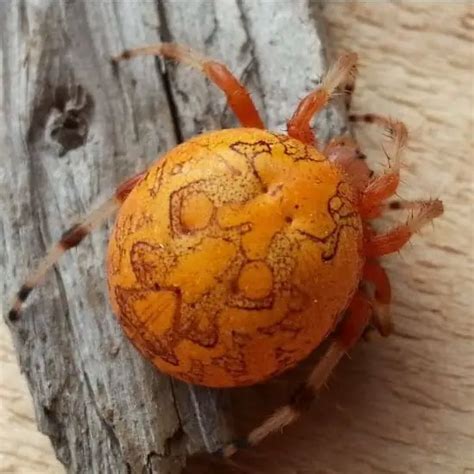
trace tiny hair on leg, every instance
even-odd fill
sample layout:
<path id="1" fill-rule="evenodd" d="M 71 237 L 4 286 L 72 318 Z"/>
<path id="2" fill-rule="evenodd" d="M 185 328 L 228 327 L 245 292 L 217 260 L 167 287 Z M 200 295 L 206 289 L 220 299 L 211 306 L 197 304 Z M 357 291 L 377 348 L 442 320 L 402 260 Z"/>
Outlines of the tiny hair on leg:
<path id="1" fill-rule="evenodd" d="M 436 199 L 430 201 L 426 201 L 407 219 L 406 223 L 395 227 L 388 231 L 380 234 L 373 234 L 369 235 L 365 243 L 365 253 L 368 258 L 377 258 L 392 253 L 396 252 L 402 248 L 409 240 L 412 236 L 433 220 L 443 214 L 443 205 L 440 200 Z"/>
<path id="2" fill-rule="evenodd" d="M 303 142 L 317 147 L 316 138 L 310 126 L 311 121 L 315 115 L 321 111 L 328 103 L 335 91 L 341 84 L 345 83 L 350 75 L 354 74 L 358 56 L 354 53 L 347 53 L 340 56 L 336 62 L 330 67 L 319 86 L 300 101 L 293 115 L 290 119 L 287 124 L 288 135 Z"/>
<path id="3" fill-rule="evenodd" d="M 374 123 L 385 128 L 388 132 L 389 137 L 392 141 L 393 150 L 389 153 L 384 150 L 386 155 L 389 160 L 389 166 L 383 174 L 372 178 L 363 192 L 359 210 L 361 215 L 365 219 L 372 219 L 380 216 L 383 208 L 384 201 L 393 196 L 396 192 L 400 183 L 400 177 L 401 153 L 407 142 L 408 134 L 406 127 L 402 122 L 394 120 L 374 114 L 367 114 L 363 115 L 351 115 L 350 118 L 354 121 L 365 121 L 370 123 Z"/>

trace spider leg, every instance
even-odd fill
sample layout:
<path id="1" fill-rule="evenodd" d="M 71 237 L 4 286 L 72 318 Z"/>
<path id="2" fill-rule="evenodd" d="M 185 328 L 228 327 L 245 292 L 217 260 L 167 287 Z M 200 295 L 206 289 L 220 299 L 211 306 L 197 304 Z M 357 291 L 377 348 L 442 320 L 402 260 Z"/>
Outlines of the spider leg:
<path id="1" fill-rule="evenodd" d="M 97 227 L 115 212 L 119 208 L 135 185 L 142 179 L 145 173 L 140 173 L 120 185 L 112 197 L 107 200 L 83 219 L 83 221 L 75 224 L 63 234 L 60 240 L 51 248 L 47 254 L 40 262 L 29 278 L 24 282 L 17 293 L 8 315 L 9 321 L 14 321 L 18 319 L 23 305 L 31 292 L 41 281 L 46 274 L 57 262 L 64 253 L 70 249 L 77 246 L 89 233 Z"/>
<path id="2" fill-rule="evenodd" d="M 324 149 L 323 154 L 330 160 L 335 162 L 345 170 L 353 186 L 361 192 L 366 188 L 373 173 L 369 168 L 365 160 L 366 156 L 361 152 L 357 143 L 354 139 L 348 136 L 340 136 L 332 139 Z"/>
<path id="3" fill-rule="evenodd" d="M 242 440 L 230 443 L 223 447 L 218 453 L 225 457 L 230 457 L 243 447 L 248 447 L 256 445 L 269 435 L 282 429 L 298 419 L 309 408 L 316 397 L 318 392 L 326 383 L 333 370 L 344 354 L 354 346 L 361 336 L 369 321 L 372 310 L 371 302 L 359 291 L 354 297 L 349 306 L 346 318 L 342 322 L 337 335 L 325 354 L 316 365 L 306 381 L 293 395 L 288 404 L 279 408 L 259 426 L 253 430 Z"/>
<path id="4" fill-rule="evenodd" d="M 368 114 L 360 115 L 350 114 L 349 119 L 354 122 L 359 122 L 372 123 L 385 128 L 393 143 L 393 150 L 390 155 L 386 154 L 389 159 L 390 168 L 382 175 L 372 179 L 363 192 L 359 210 L 363 218 L 368 219 L 380 216 L 382 203 L 396 192 L 400 181 L 400 160 L 401 152 L 407 141 L 408 137 L 408 133 L 406 127 L 402 122 L 393 120 L 376 114 Z"/>
<path id="5" fill-rule="evenodd" d="M 391 291 L 391 287 L 389 279 L 384 269 L 377 260 L 370 260 L 365 263 L 362 279 L 372 284 L 375 290 L 372 305 L 373 310 L 372 321 L 381 335 L 385 337 L 389 335 L 393 330 L 393 326 L 390 314 Z"/>
<path id="6" fill-rule="evenodd" d="M 154 45 L 127 50 L 112 58 L 113 62 L 130 59 L 134 57 L 147 55 L 156 56 L 173 59 L 188 65 L 200 71 L 219 88 L 225 93 L 230 107 L 244 127 L 250 127 L 263 129 L 264 125 L 248 91 L 228 69 L 225 65 L 197 53 L 191 49 L 177 44 L 169 43 L 159 43 Z"/>
<path id="7" fill-rule="evenodd" d="M 348 75 L 346 79 L 345 83 L 342 84 L 341 89 L 344 93 L 344 100 L 347 113 L 350 109 L 352 104 L 353 92 L 354 94 L 357 72 L 357 64 L 353 70 L 352 74 Z"/>
<path id="8" fill-rule="evenodd" d="M 364 247 L 364 252 L 367 258 L 375 258 L 395 252 L 399 250 L 406 244 L 413 234 L 417 232 L 424 226 L 443 213 L 443 205 L 440 199 L 422 202 L 416 212 L 411 215 L 407 220 L 405 224 L 399 225 L 384 233 L 379 234 L 373 233 L 367 236 Z"/>
<path id="9" fill-rule="evenodd" d="M 287 123 L 288 135 L 305 143 L 313 145 L 317 145 L 315 136 L 310 126 L 310 122 L 315 115 L 326 106 L 336 89 L 342 84 L 346 83 L 351 74 L 355 72 L 357 57 L 356 53 L 348 53 L 341 56 L 334 65 L 330 67 L 320 86 L 303 98 L 298 105 L 296 110 L 291 118 Z"/>
<path id="10" fill-rule="evenodd" d="M 428 201 L 424 200 L 404 200 L 398 199 L 400 200 L 395 200 L 385 203 L 381 207 L 381 213 L 388 211 L 409 210 L 416 211 L 422 208 L 426 205 Z"/>

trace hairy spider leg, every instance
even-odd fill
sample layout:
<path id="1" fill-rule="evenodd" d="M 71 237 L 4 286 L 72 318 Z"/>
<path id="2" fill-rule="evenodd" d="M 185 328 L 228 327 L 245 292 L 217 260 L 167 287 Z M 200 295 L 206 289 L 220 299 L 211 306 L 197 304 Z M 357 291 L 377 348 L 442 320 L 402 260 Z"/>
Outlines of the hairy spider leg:
<path id="1" fill-rule="evenodd" d="M 362 193 L 367 186 L 373 173 L 369 168 L 365 159 L 366 155 L 361 152 L 358 144 L 353 138 L 347 135 L 334 137 L 326 146 L 323 153 L 328 159 L 336 163 L 345 170 L 352 185 Z"/>
<path id="2" fill-rule="evenodd" d="M 340 88 L 344 94 L 344 103 L 348 113 L 351 108 L 353 95 L 355 90 L 357 74 L 358 74 L 357 64 L 355 64 L 351 74 L 348 75 L 345 82 L 341 84 Z"/>
<path id="3" fill-rule="evenodd" d="M 325 355 L 317 365 L 306 382 L 295 394 L 289 403 L 278 410 L 258 427 L 251 431 L 247 437 L 228 444 L 217 452 L 225 457 L 229 457 L 235 454 L 239 449 L 256 445 L 270 434 L 283 428 L 298 419 L 303 412 L 307 410 L 316 396 L 318 391 L 326 382 L 329 376 L 343 355 L 352 348 L 367 328 L 368 322 L 372 319 L 382 335 L 387 335 L 391 329 L 391 323 L 388 311 L 391 295 L 390 283 L 386 274 L 382 267 L 373 259 L 397 251 L 406 244 L 412 235 L 417 232 L 424 226 L 443 213 L 443 206 L 441 200 L 419 202 L 418 212 L 410 217 L 406 223 L 384 233 L 377 234 L 367 224 L 365 232 L 366 240 L 364 246 L 364 252 L 369 260 L 366 264 L 363 271 L 363 280 L 373 284 L 375 288 L 375 292 L 373 300 L 365 295 L 360 291 L 355 295 L 338 330 L 338 334 Z"/>
<path id="4" fill-rule="evenodd" d="M 393 150 L 390 155 L 386 154 L 389 159 L 389 167 L 384 174 L 373 178 L 368 184 L 363 193 L 359 209 L 362 218 L 367 219 L 371 219 L 380 216 L 383 206 L 384 201 L 392 196 L 396 191 L 400 182 L 400 159 L 402 150 L 406 144 L 408 137 L 407 127 L 401 122 L 375 114 L 365 114 L 361 115 L 351 114 L 349 120 L 355 122 L 373 123 L 386 129 L 388 135 L 391 139 L 393 143 Z"/>
<path id="5" fill-rule="evenodd" d="M 364 264 L 362 280 L 373 285 L 374 289 L 374 294 L 372 302 L 373 312 L 372 321 L 380 334 L 386 338 L 393 330 L 393 325 L 390 314 L 391 290 L 390 281 L 385 270 L 377 260 L 369 260 Z"/>
<path id="6" fill-rule="evenodd" d="M 333 370 L 341 359 L 357 342 L 367 326 L 371 316 L 372 308 L 370 301 L 359 291 L 355 295 L 348 308 L 346 317 L 342 322 L 334 339 L 327 351 L 314 368 L 306 381 L 295 391 L 288 404 L 279 408 L 259 426 L 250 432 L 246 438 L 232 442 L 226 445 L 216 453 L 228 458 L 235 454 L 240 448 L 255 446 L 270 434 L 281 430 L 298 419 L 304 412 L 308 410 L 320 390 L 327 382 Z"/>
<path id="7" fill-rule="evenodd" d="M 408 242 L 409 238 L 424 226 L 443 213 L 443 206 L 441 200 L 426 201 L 420 208 L 418 214 L 411 216 L 406 223 L 395 228 L 385 233 L 377 234 L 371 231 L 367 232 L 367 238 L 364 248 L 365 253 L 369 259 L 363 270 L 363 279 L 372 283 L 375 287 L 374 303 L 366 296 L 359 291 L 354 297 L 349 306 L 347 313 L 338 330 L 338 334 L 325 355 L 318 363 L 306 382 L 294 395 L 289 404 L 280 408 L 269 418 L 258 427 L 251 431 L 246 438 L 228 444 L 217 452 L 225 457 L 229 457 L 236 453 L 240 448 L 252 446 L 257 444 L 270 434 L 283 428 L 298 419 L 302 413 L 307 410 L 315 398 L 319 389 L 325 384 L 332 371 L 345 353 L 354 346 L 367 327 L 369 321 L 372 317 L 380 332 L 384 335 L 388 334 L 391 329 L 391 323 L 388 313 L 388 307 L 391 296 L 390 283 L 384 270 L 377 262 L 369 260 L 397 251 Z"/>
<path id="8" fill-rule="evenodd" d="M 55 243 L 30 276 L 21 286 L 15 297 L 14 301 L 8 315 L 9 321 L 14 321 L 18 319 L 23 305 L 33 289 L 40 283 L 46 274 L 58 261 L 65 252 L 76 246 L 90 233 L 114 213 L 124 201 L 133 188 L 143 177 L 146 174 L 143 172 L 127 180 L 118 186 L 113 196 L 108 199 L 80 222 L 75 224 L 62 235 L 59 241 Z"/>
<path id="9" fill-rule="evenodd" d="M 386 232 L 378 234 L 374 233 L 367 236 L 364 246 L 364 252 L 367 258 L 377 258 L 392 253 L 396 252 L 402 248 L 408 241 L 412 235 L 419 231 L 428 224 L 435 218 L 443 215 L 443 205 L 440 200 L 436 199 L 420 203 L 418 209 L 410 215 L 405 223 L 394 227 Z"/>
<path id="10" fill-rule="evenodd" d="M 398 200 L 394 200 L 383 204 L 381 208 L 382 213 L 388 211 L 399 211 L 406 210 L 417 211 L 424 207 L 429 201 L 425 200 L 404 200 L 400 199 Z"/>
<path id="11" fill-rule="evenodd" d="M 310 125 L 312 118 L 327 105 L 338 86 L 347 82 L 348 77 L 355 72 L 357 57 L 356 53 L 348 53 L 341 56 L 329 69 L 322 82 L 319 86 L 300 101 L 293 115 L 287 124 L 288 135 L 305 143 L 313 145 L 317 147 L 317 142 Z"/>
<path id="12" fill-rule="evenodd" d="M 159 43 L 154 45 L 126 50 L 111 59 L 115 62 L 130 59 L 134 57 L 147 55 L 152 56 L 160 56 L 166 58 L 172 59 L 190 66 L 200 71 L 219 88 L 225 93 L 228 103 L 240 122 L 244 127 L 264 129 L 264 124 L 254 104 L 248 91 L 228 69 L 225 65 L 201 55 L 186 47 L 172 43 Z"/>

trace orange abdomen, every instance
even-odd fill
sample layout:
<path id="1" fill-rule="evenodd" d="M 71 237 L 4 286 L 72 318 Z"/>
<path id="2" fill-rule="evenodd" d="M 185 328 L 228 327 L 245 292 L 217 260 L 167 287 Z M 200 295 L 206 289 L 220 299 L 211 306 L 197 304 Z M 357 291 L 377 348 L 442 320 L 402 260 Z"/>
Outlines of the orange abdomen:
<path id="1" fill-rule="evenodd" d="M 214 132 L 196 137 L 170 151 L 152 166 L 146 176 L 133 190 L 121 208 L 109 245 L 108 266 L 109 289 L 113 307 L 126 333 L 138 349 L 162 371 L 192 383 L 218 387 L 254 384 L 291 367 L 310 353 L 334 327 L 358 285 L 363 264 L 361 220 L 355 206 L 356 196 L 343 171 L 313 148 L 287 136 L 256 129 L 233 129 Z"/>

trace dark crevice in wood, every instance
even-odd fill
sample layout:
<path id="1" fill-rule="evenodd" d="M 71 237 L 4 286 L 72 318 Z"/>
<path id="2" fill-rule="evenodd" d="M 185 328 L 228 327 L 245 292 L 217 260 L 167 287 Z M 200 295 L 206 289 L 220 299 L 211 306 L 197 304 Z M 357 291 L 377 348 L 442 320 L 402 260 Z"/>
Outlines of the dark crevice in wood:
<path id="1" fill-rule="evenodd" d="M 110 424 L 103 416 L 101 412 L 100 408 L 97 404 L 96 394 L 95 394 L 90 380 L 86 370 L 85 371 L 83 367 L 83 378 L 92 401 L 95 413 L 108 437 L 112 451 L 112 455 L 117 459 L 121 459 L 121 451 L 120 442 L 115 432 L 114 428 Z"/>
<path id="2" fill-rule="evenodd" d="M 265 95 L 262 83 L 262 79 L 260 73 L 260 64 L 258 56 L 255 53 L 254 44 L 250 29 L 250 21 L 246 14 L 244 5 L 242 0 L 236 0 L 236 2 L 239 12 L 241 24 L 246 36 L 246 40 L 241 49 L 241 53 L 245 52 L 246 48 L 250 51 L 251 59 L 248 69 L 253 71 L 255 75 L 257 90 L 258 95 L 262 98 L 263 104 L 265 104 Z M 265 124 L 267 118 L 266 116 L 265 105 L 262 111 L 259 111 L 262 117 Z M 245 84 L 243 77 L 241 81 Z M 243 74 L 247 71 L 246 67 Z"/>
<path id="3" fill-rule="evenodd" d="M 161 76 L 165 94 L 167 99 L 173 124 L 173 127 L 177 143 L 183 143 L 183 134 L 181 130 L 178 109 L 177 105 L 174 99 L 171 83 L 165 60 L 158 58 L 156 60 L 158 70 Z M 162 0 L 157 0 L 157 7 L 159 23 L 159 33 L 161 41 L 166 42 L 172 41 L 172 37 L 168 25 L 166 18 L 166 14 Z M 161 61 L 163 61 L 164 67 L 161 69 Z"/>

